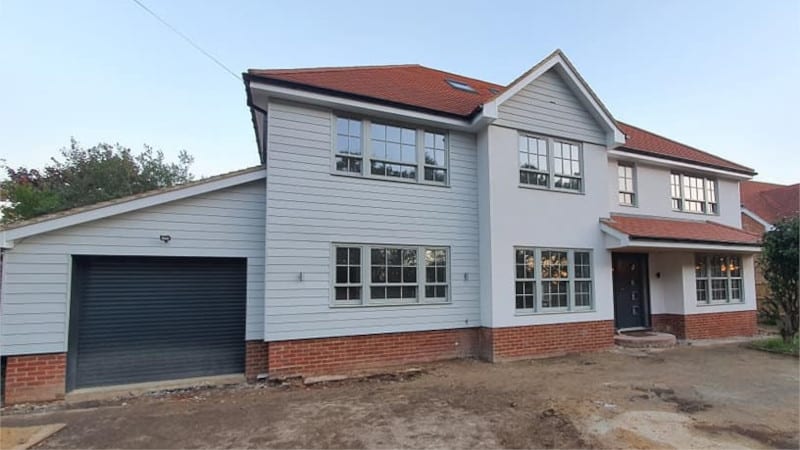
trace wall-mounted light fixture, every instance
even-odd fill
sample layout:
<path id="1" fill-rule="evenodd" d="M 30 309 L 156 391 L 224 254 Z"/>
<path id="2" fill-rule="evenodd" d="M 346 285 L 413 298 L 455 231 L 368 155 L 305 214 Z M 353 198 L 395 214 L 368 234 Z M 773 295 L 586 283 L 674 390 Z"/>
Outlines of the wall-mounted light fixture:
<path id="1" fill-rule="evenodd" d="M 159 238 L 163 243 L 169 243 L 171 240 L 172 239 L 170 235 L 160 235 Z"/>

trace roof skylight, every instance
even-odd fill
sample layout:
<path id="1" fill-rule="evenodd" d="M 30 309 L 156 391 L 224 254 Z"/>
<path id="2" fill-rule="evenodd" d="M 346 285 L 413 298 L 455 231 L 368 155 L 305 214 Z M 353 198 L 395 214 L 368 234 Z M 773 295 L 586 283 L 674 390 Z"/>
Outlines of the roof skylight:
<path id="1" fill-rule="evenodd" d="M 473 87 L 466 83 L 450 79 L 446 79 L 445 81 L 453 88 L 469 92 L 476 92 L 476 91 Z"/>

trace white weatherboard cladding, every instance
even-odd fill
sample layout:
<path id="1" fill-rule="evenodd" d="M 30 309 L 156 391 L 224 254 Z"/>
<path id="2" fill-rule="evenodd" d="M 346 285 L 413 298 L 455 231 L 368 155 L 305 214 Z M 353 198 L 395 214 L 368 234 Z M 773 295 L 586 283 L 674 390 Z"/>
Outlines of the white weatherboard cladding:
<path id="1" fill-rule="evenodd" d="M 263 339 L 265 190 L 264 180 L 233 187 L 33 236 L 16 242 L 14 248 L 6 251 L 5 255 L 0 318 L 3 355 L 66 352 L 67 326 L 69 312 L 71 255 L 193 256 L 198 257 L 243 257 L 248 258 L 246 338 Z M 158 240 L 161 234 L 171 235 L 172 239 L 167 245 Z"/>
<path id="2" fill-rule="evenodd" d="M 518 93 L 500 105 L 498 109 L 498 118 L 494 124 L 532 132 L 604 145 L 606 141 L 606 134 L 584 103 L 566 83 L 555 69 L 551 69 L 536 79 Z"/>
<path id="3" fill-rule="evenodd" d="M 609 158 L 608 167 L 610 182 L 608 186 L 609 192 L 609 203 L 611 211 L 615 213 L 645 215 L 693 220 L 708 220 L 739 228 L 741 227 L 741 212 L 738 181 L 719 177 L 712 174 L 704 175 L 717 180 L 717 193 L 719 205 L 719 215 L 708 215 L 676 211 L 672 210 L 671 200 L 670 179 L 670 168 L 635 163 L 636 207 L 619 205 L 617 177 L 618 161 Z M 702 172 L 694 172 L 676 169 L 675 172 L 703 175 Z"/>
<path id="4" fill-rule="evenodd" d="M 329 111 L 301 105 L 274 102 L 269 104 L 268 143 L 266 286 L 265 330 L 268 341 L 334 336 L 473 327 L 480 325 L 478 235 L 477 156 L 475 135 L 454 132 L 449 133 L 450 187 L 443 187 L 336 175 L 331 173 L 332 124 L 335 116 Z M 450 246 L 451 304 L 437 305 L 331 307 L 331 244 L 338 242 L 411 245 Z"/>
<path id="5" fill-rule="evenodd" d="M 491 213 L 491 245 L 483 245 L 490 253 L 481 258 L 491 258 L 491 263 L 485 268 L 490 271 L 492 301 L 491 322 L 483 325 L 495 327 L 517 326 L 613 319 L 611 267 L 611 253 L 606 250 L 604 237 L 597 220 L 608 215 L 607 194 L 608 174 L 605 147 L 587 143 L 583 144 L 585 194 L 568 193 L 520 187 L 518 173 L 518 131 L 490 125 L 488 132 L 490 161 L 488 165 L 490 184 L 484 187 L 490 189 L 487 208 Z M 587 312 L 517 315 L 515 309 L 514 246 L 556 248 L 591 249 L 593 253 L 594 311 Z"/>

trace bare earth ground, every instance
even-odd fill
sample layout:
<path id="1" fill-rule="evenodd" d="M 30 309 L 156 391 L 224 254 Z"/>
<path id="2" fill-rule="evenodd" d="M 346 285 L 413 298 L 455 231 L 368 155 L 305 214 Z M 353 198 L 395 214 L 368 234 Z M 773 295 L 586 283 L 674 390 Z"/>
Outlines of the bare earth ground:
<path id="1" fill-rule="evenodd" d="M 755 351 L 736 344 L 710 347 L 683 347 L 661 352 L 616 351 L 494 365 L 470 360 L 423 365 L 424 372 L 415 376 L 386 376 L 306 387 L 301 384 L 242 386 L 181 391 L 108 402 L 78 409 L 51 407 L 33 413 L 24 409 L 6 410 L 2 418 L 3 426 L 27 426 L 44 423 L 64 422 L 67 427 L 37 446 L 41 448 L 469 448 L 796 448 L 800 447 L 799 359 Z"/>

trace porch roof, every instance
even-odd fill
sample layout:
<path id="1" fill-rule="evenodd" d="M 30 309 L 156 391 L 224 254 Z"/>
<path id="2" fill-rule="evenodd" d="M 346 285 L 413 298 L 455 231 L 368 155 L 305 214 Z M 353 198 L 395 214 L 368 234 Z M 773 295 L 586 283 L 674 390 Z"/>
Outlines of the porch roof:
<path id="1" fill-rule="evenodd" d="M 734 250 L 759 251 L 761 241 L 759 235 L 737 228 L 710 221 L 673 219 L 639 216 L 611 214 L 610 218 L 600 218 L 600 227 L 609 237 L 614 238 L 614 242 L 607 246 L 611 248 L 636 247 L 650 247 L 671 248 L 695 250 Z"/>

